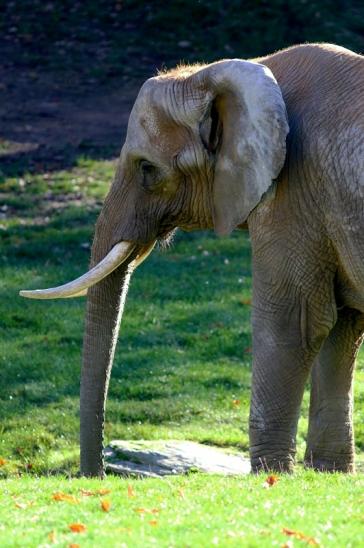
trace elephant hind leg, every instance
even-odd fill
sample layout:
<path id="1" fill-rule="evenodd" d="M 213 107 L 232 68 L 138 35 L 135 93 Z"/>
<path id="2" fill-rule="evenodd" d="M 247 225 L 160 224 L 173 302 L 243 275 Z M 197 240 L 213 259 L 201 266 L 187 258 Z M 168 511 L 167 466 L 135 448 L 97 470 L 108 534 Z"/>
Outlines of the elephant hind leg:
<path id="1" fill-rule="evenodd" d="M 306 465 L 318 470 L 354 472 L 353 397 L 353 380 L 356 357 L 362 341 L 364 332 L 364 314 L 352 309 L 344 308 L 339 311 L 337 322 L 324 342 L 314 364 L 311 376 L 311 392 L 307 446 L 305 457 Z"/>

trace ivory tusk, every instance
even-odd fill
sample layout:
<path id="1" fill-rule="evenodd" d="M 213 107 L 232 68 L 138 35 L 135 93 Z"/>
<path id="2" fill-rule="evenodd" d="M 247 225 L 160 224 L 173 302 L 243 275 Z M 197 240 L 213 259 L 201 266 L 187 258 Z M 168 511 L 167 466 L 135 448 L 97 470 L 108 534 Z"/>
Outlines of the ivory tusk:
<path id="1" fill-rule="evenodd" d="M 124 262 L 130 255 L 135 248 L 134 244 L 130 242 L 126 242 L 122 241 L 114 246 L 108 254 L 96 265 L 89 271 L 75 280 L 58 287 L 38 290 L 23 290 L 19 292 L 21 296 L 34 299 L 68 298 L 82 296 L 87 294 L 87 289 L 100 281 L 108 275 Z"/>
<path id="2" fill-rule="evenodd" d="M 145 261 L 145 260 L 150 254 L 153 250 L 156 244 L 155 240 L 153 243 L 146 248 L 139 254 L 136 257 L 131 263 L 133 268 L 134 268 L 138 267 L 141 263 Z"/>

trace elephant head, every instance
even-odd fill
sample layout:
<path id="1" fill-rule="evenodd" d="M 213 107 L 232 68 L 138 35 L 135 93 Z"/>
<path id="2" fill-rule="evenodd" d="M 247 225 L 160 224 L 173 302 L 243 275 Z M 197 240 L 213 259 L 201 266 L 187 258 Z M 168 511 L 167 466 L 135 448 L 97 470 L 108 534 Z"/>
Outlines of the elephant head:
<path id="1" fill-rule="evenodd" d="M 285 106 L 279 86 L 268 68 L 260 64 L 236 59 L 217 62 L 206 66 L 198 65 L 178 68 L 147 80 L 140 90 L 129 119 L 126 140 L 121 152 L 114 181 L 98 219 L 92 251 L 91 270 L 76 280 L 59 287 L 44 290 L 22 291 L 21 295 L 32 298 L 62 298 L 87 294 L 87 314 L 84 341 L 80 410 L 81 420 L 81 472 L 86 475 L 103 475 L 102 443 L 106 395 L 118 330 L 129 279 L 133 270 L 152 250 L 156 241 L 166 238 L 177 227 L 187 230 L 213 228 L 218 235 L 228 234 L 247 219 L 282 168 L 285 157 L 285 142 L 288 129 Z"/>

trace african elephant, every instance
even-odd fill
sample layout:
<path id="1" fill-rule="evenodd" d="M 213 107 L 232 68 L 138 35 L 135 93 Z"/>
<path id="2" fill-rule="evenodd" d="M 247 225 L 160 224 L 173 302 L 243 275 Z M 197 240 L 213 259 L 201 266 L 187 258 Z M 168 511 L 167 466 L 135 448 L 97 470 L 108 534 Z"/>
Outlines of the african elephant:
<path id="1" fill-rule="evenodd" d="M 312 381 L 306 463 L 316 469 L 348 471 L 354 470 L 353 411 L 352 391 L 355 360 L 364 332 L 364 58 L 346 49 L 329 44 L 305 44 L 251 61 L 232 59 L 205 65 L 182 66 L 149 79 L 143 85 L 131 111 L 125 143 L 122 149 L 114 181 L 97 222 L 89 273 L 59 288 L 20 292 L 30 298 L 57 298 L 88 294 L 81 386 L 81 474 L 103 476 L 103 429 L 106 397 L 120 321 L 132 270 L 150 253 L 156 241 L 167 238 L 174 229 L 214 229 L 218 235 L 226 235 L 247 222 L 252 244 L 253 292 L 253 369 L 250 423 L 250 454 L 253 469 L 293 470 L 297 422 L 305 383 L 312 372 Z"/>

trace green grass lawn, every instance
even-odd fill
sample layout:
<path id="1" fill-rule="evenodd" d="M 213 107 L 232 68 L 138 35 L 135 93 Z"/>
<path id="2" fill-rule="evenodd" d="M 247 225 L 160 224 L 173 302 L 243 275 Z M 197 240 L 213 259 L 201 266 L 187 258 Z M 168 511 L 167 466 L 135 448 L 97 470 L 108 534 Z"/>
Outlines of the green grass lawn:
<path id="1" fill-rule="evenodd" d="M 363 498 L 364 478 L 336 474 L 332 475 L 301 472 L 291 477 L 282 477 L 271 487 L 267 487 L 264 476 L 252 476 L 241 479 L 194 474 L 190 476 L 166 479 L 124 480 L 113 477 L 102 482 L 97 480 L 48 478 L 35 479 L 29 478 L 4 480 L 0 495 L 0 545 L 18 547 L 59 545 L 64 547 L 76 544 L 82 547 L 104 546 L 113 547 L 143 547 L 162 546 L 166 547 L 243 546 L 256 547 L 289 546 L 363 547 Z M 72 532 L 69 527 L 72 523 L 85 526 L 85 531 L 80 533 Z M 110 503 L 109 512 L 102 511 L 101 502 L 107 508 Z M 56 501 L 57 495 L 67 500 Z"/>
<path id="2" fill-rule="evenodd" d="M 98 162 L 82 159 L 73 170 L 10 178 L 1 181 L 0 214 L 1 259 L 0 286 L 0 371 L 0 474 L 2 481 L 0 508 L 0 546 L 44 546 L 52 542 L 46 535 L 54 531 L 59 544 L 127 546 L 185 546 L 214 544 L 243 546 L 299 545 L 309 541 L 283 535 L 282 528 L 295 529 L 327 546 L 359 546 L 364 527 L 362 511 L 364 476 L 329 476 L 300 471 L 292 478 L 283 478 L 271 488 L 263 489 L 264 476 L 238 479 L 205 478 L 202 474 L 164 480 L 127 481 L 109 477 L 105 482 L 60 479 L 49 475 L 75 476 L 78 469 L 79 378 L 85 300 L 31 301 L 18 297 L 18 289 L 54 286 L 80 275 L 87 267 L 94 223 L 114 170 L 113 162 Z M 218 240 L 212 233 L 178 233 L 170 249 L 156 251 L 133 275 L 110 386 L 107 410 L 106 439 L 186 439 L 248 451 L 247 421 L 250 391 L 251 355 L 250 302 L 251 280 L 249 234 L 237 231 L 231 238 Z M 364 454 L 364 361 L 361 353 L 356 376 L 355 424 L 358 459 Z M 80 489 L 110 488 L 111 512 L 102 512 L 98 498 L 80 495 Z M 302 459 L 307 425 L 308 392 L 303 403 L 298 438 L 298 460 Z M 80 504 L 53 501 L 52 492 L 72 493 L 80 499 Z M 88 527 L 85 533 L 66 532 L 69 523 L 81 521 Z M 156 514 L 137 512 L 135 508 L 159 508 Z M 127 497 L 127 483 L 134 486 L 136 497 Z"/>

